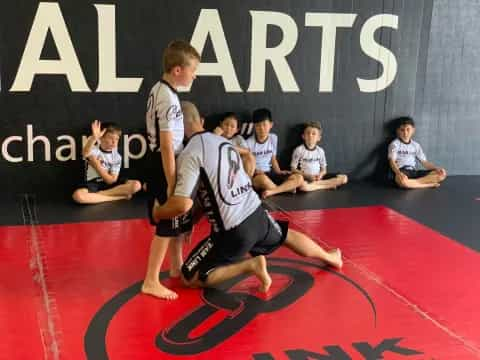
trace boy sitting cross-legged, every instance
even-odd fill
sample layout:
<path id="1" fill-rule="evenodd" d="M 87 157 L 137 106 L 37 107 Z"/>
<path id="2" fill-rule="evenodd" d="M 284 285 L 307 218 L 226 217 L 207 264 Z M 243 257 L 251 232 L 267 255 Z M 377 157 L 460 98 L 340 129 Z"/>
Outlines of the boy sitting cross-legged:
<path id="1" fill-rule="evenodd" d="M 284 170 L 280 168 L 276 155 L 277 153 L 278 139 L 275 134 L 270 133 L 273 123 L 271 112 L 267 109 L 258 109 L 253 112 L 252 119 L 254 123 L 254 135 L 247 139 L 247 144 L 251 152 L 255 156 L 256 162 L 256 168 L 252 179 L 254 188 L 258 191 L 262 191 L 262 198 L 267 198 L 273 195 L 284 192 L 291 192 L 303 184 L 303 177 L 299 174 Z"/>
<path id="2" fill-rule="evenodd" d="M 413 120 L 409 117 L 403 117 L 398 120 L 396 132 L 397 138 L 391 142 L 388 148 L 388 157 L 391 170 L 390 177 L 394 179 L 395 183 L 402 188 L 419 188 L 438 187 L 447 175 L 446 170 L 428 161 L 420 145 L 411 139 L 415 132 L 415 125 Z M 417 170 L 416 165 L 417 158 L 426 170 Z"/>
<path id="3" fill-rule="evenodd" d="M 340 174 L 327 174 L 327 164 L 324 150 L 318 144 L 322 136 L 322 129 L 319 123 L 313 122 L 305 124 L 302 136 L 304 143 L 296 148 L 292 154 L 291 167 L 292 171 L 300 173 L 303 177 L 305 181 L 299 189 L 303 191 L 312 191 L 326 189 L 333 189 L 347 183 L 348 179 L 346 175 Z"/>

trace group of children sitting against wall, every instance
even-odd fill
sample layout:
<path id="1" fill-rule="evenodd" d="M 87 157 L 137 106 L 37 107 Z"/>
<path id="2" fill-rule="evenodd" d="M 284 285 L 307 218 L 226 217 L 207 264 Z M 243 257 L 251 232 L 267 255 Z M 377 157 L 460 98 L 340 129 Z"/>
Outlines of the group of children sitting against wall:
<path id="1" fill-rule="evenodd" d="M 277 158 L 278 138 L 271 130 L 273 126 L 272 113 L 267 109 L 256 109 L 252 115 L 255 133 L 246 139 L 239 134 L 240 126 L 238 117 L 233 113 L 226 113 L 213 132 L 231 142 L 241 157 L 244 169 L 251 178 L 253 187 L 264 199 L 280 193 L 300 191 L 313 191 L 327 189 L 334 189 L 347 183 L 349 178 L 343 174 L 328 174 L 325 152 L 319 145 L 324 131 L 318 122 L 305 123 L 302 135 L 303 143 L 295 148 L 292 155 L 289 170 L 281 169 Z M 83 204 L 90 204 L 131 198 L 134 194 L 142 189 L 141 181 L 135 180 L 128 180 L 119 176 L 121 167 L 121 156 L 118 152 L 118 144 L 122 130 L 114 123 L 101 123 L 97 120 L 91 124 L 92 133 L 83 149 L 83 155 L 86 160 L 85 181 L 73 194 L 74 201 Z M 389 173 L 388 178 L 398 186 L 405 189 L 438 187 L 447 175 L 446 170 L 428 161 L 420 145 L 412 139 L 415 132 L 415 124 L 411 118 L 405 117 L 398 120 L 395 139 L 388 146 Z M 423 166 L 425 170 L 417 169 L 417 161 Z"/>

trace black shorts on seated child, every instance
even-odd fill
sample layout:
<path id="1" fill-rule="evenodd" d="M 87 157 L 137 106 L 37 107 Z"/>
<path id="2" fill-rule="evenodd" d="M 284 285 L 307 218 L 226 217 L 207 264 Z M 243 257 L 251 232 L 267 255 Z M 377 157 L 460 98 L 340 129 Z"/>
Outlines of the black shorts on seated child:
<path id="1" fill-rule="evenodd" d="M 118 178 L 116 182 L 111 184 L 104 182 L 102 178 L 97 178 L 83 183 L 79 185 L 79 188 L 85 188 L 87 189 L 89 193 L 95 193 L 101 191 L 107 190 L 120 185 L 124 184 L 129 180 L 126 178 Z"/>
<path id="2" fill-rule="evenodd" d="M 399 169 L 402 173 L 406 175 L 409 179 L 416 179 L 424 177 L 428 175 L 431 171 L 432 170 L 419 170 L 413 167 L 409 166 L 406 166 Z M 390 168 L 389 170 L 388 179 L 394 183 L 396 184 L 395 181 L 395 174 Z"/>

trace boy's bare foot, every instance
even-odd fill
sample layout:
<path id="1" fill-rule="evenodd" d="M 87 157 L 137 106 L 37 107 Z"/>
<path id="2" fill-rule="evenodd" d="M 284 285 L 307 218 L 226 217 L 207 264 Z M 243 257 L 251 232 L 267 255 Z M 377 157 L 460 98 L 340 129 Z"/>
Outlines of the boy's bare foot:
<path id="1" fill-rule="evenodd" d="M 275 194 L 273 192 L 272 190 L 266 190 L 264 191 L 263 191 L 261 196 L 263 200 L 264 199 L 265 199 Z"/>
<path id="2" fill-rule="evenodd" d="M 271 286 L 272 280 L 267 270 L 267 263 L 266 258 L 262 255 L 253 258 L 254 263 L 253 267 L 254 266 L 253 270 L 256 276 L 260 281 L 262 284 L 259 288 L 260 293 L 261 292 L 267 292 Z"/>
<path id="3" fill-rule="evenodd" d="M 340 174 L 341 175 L 337 175 L 336 178 L 338 179 L 339 183 L 339 185 L 343 185 L 347 183 L 348 181 L 348 177 L 346 175 Z"/>
<path id="4" fill-rule="evenodd" d="M 168 300 L 174 300 L 178 298 L 178 294 L 162 285 L 160 282 L 158 282 L 154 284 L 143 284 L 141 290 L 142 293 L 154 296 L 161 299 Z"/>
<path id="5" fill-rule="evenodd" d="M 330 265 L 338 269 L 341 269 L 343 265 L 342 254 L 340 249 L 336 248 L 336 249 L 329 250 L 328 253 L 330 254 L 330 258 L 329 261 L 327 261 Z"/>

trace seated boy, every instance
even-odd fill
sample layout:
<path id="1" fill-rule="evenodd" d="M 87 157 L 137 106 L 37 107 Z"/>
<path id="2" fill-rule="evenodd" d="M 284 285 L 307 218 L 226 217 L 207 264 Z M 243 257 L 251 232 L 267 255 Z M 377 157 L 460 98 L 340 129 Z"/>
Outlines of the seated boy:
<path id="1" fill-rule="evenodd" d="M 228 112 L 223 115 L 223 118 L 218 126 L 214 129 L 214 133 L 223 137 L 230 141 L 241 156 L 245 172 L 251 177 L 253 176 L 255 169 L 255 158 L 250 151 L 245 140 L 242 136 L 238 134 L 239 128 L 239 121 L 237 116 L 232 112 Z"/>
<path id="2" fill-rule="evenodd" d="M 324 151 L 318 144 L 322 136 L 322 129 L 319 123 L 313 122 L 305 123 L 302 137 L 304 143 L 296 148 L 292 154 L 291 167 L 292 171 L 301 174 L 305 180 L 304 184 L 298 188 L 303 191 L 312 191 L 324 189 L 333 189 L 347 183 L 348 179 L 346 175 L 341 174 L 335 175 L 331 174 L 327 174 L 327 164 Z"/>
<path id="3" fill-rule="evenodd" d="M 254 126 L 254 135 L 246 140 L 248 147 L 256 160 L 256 169 L 252 180 L 254 188 L 258 191 L 262 191 L 262 198 L 267 198 L 273 195 L 284 192 L 291 192 L 303 184 L 303 177 L 299 174 L 293 174 L 289 171 L 281 170 L 276 157 L 277 151 L 278 139 L 276 135 L 270 132 L 273 122 L 271 112 L 267 109 L 258 109 L 253 112 L 252 119 Z"/>
<path id="4" fill-rule="evenodd" d="M 96 120 L 91 124 L 92 134 L 85 144 L 82 152 L 83 156 L 86 160 L 86 167 L 85 182 L 79 189 L 75 190 L 72 196 L 74 201 L 81 204 L 91 204 L 124 199 L 130 199 L 134 193 L 138 192 L 141 188 L 141 183 L 136 180 L 119 179 L 119 175 L 121 167 L 121 156 L 117 150 L 119 139 L 121 135 L 121 130 L 115 123 L 103 123 Z"/>
<path id="5" fill-rule="evenodd" d="M 392 173 L 390 175 L 398 186 L 404 188 L 419 188 L 438 187 L 442 181 L 446 178 L 447 174 L 445 169 L 439 167 L 428 161 L 420 145 L 411 139 L 415 132 L 415 125 L 413 120 L 409 117 L 399 118 L 396 130 L 397 138 L 391 142 L 388 148 L 388 158 Z M 416 170 L 416 162 L 417 158 L 426 170 Z"/>

